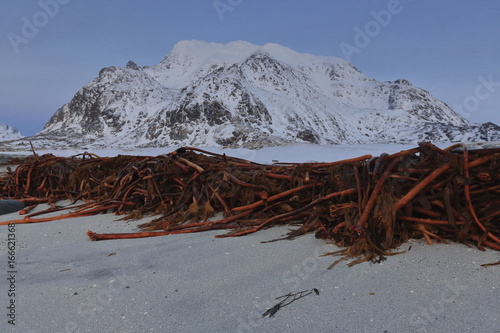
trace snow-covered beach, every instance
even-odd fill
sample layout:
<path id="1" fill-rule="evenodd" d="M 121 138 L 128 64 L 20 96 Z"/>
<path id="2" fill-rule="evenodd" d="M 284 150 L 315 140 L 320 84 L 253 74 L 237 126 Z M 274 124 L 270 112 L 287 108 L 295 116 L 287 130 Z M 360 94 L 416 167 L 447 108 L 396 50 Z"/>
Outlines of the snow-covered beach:
<path id="1" fill-rule="evenodd" d="M 260 243 L 279 237 L 287 231 L 288 227 L 276 227 L 242 237 L 218 239 L 212 236 L 221 232 L 209 232 L 140 239 L 91 242 L 85 234 L 87 230 L 109 233 L 137 231 L 136 225 L 152 218 L 148 217 L 141 221 L 120 221 L 118 215 L 107 214 L 88 217 L 34 224 L 17 224 L 13 227 L 1 226 L 0 253 L 4 276 L 0 292 L 6 296 L 13 287 L 16 294 L 2 299 L 5 314 L 0 327 L 7 332 L 291 332 L 500 332 L 498 307 L 500 303 L 500 266 L 484 267 L 480 265 L 498 261 L 500 253 L 490 250 L 484 252 L 462 244 L 437 244 L 430 246 L 419 240 L 412 240 L 398 249 L 405 252 L 378 264 L 365 263 L 349 267 L 342 263 L 330 270 L 326 268 L 337 258 L 321 255 L 339 248 L 309 235 L 290 241 Z M 333 146 L 294 145 L 258 150 L 232 149 L 206 149 L 262 163 L 283 162 L 332 161 L 368 154 L 392 153 L 411 147 L 400 145 Z M 273 318 L 261 317 L 265 311 L 279 302 L 276 297 L 315 288 L 319 291 L 296 301 L 278 311 Z M 158 155 L 175 149 L 124 151 L 111 150 L 94 152 L 102 156 L 114 156 L 118 154 Z M 15 300 L 15 325 L 8 324 L 9 302 Z M 18 212 L 0 216 L 0 221 L 19 219 Z M 15 242 L 15 253 L 12 261 L 8 253 L 13 237 Z M 55 155 L 69 156 L 80 152 L 59 150 Z"/>

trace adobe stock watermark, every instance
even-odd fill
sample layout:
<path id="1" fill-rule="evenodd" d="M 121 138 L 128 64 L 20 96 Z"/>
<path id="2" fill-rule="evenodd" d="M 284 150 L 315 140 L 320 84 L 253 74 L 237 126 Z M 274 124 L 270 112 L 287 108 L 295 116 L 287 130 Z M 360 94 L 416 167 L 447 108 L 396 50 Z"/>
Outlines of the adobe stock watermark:
<path id="1" fill-rule="evenodd" d="M 220 20 L 222 21 L 224 20 L 224 16 L 226 12 L 231 12 L 244 1 L 242 0 L 214 0 L 212 4 Z"/>
<path id="2" fill-rule="evenodd" d="M 8 288 L 6 294 L 8 299 L 7 314 L 7 321 L 9 325 L 16 326 L 16 309 L 17 305 L 16 300 L 16 287 L 17 277 L 16 254 L 16 224 L 8 224 L 7 245 L 7 253 L 8 265 L 7 274 Z"/>
<path id="3" fill-rule="evenodd" d="M 453 109 L 461 115 L 466 118 L 470 117 L 471 113 L 478 110 L 481 102 L 487 100 L 495 91 L 497 87 L 500 87 L 500 81 L 494 81 L 491 73 L 487 78 L 480 76 L 478 78 L 479 83 L 474 90 L 474 93 L 468 96 L 463 100 L 461 104 L 457 104 L 453 105 Z"/>
<path id="4" fill-rule="evenodd" d="M 255 310 L 250 312 L 246 318 L 238 318 L 238 325 L 236 331 L 237 333 L 250 332 L 259 332 L 258 327 L 262 325 L 267 319 L 263 317 L 263 313 L 271 307 L 276 304 L 276 298 L 287 294 L 299 290 L 301 282 L 304 281 L 312 276 L 314 272 L 321 268 L 319 261 L 319 257 L 323 254 L 331 251 L 331 247 L 326 244 L 322 245 L 318 245 L 314 250 L 312 255 L 303 259 L 301 263 L 295 266 L 291 269 L 283 272 L 281 278 L 281 285 L 279 285 L 269 294 L 269 298 L 260 302 L 256 301 L 254 302 Z"/>
<path id="5" fill-rule="evenodd" d="M 371 41 L 381 33 L 383 29 L 389 26 L 394 16 L 399 14 L 405 9 L 399 0 L 389 0 L 386 8 L 378 11 L 370 10 L 370 14 L 373 19 L 367 22 L 364 27 L 354 26 L 353 29 L 355 33 L 352 44 L 344 42 L 340 43 L 339 46 L 345 59 L 350 63 L 352 54 L 358 54 L 371 43 Z"/>
<path id="6" fill-rule="evenodd" d="M 82 297 L 79 301 L 78 311 L 77 315 L 72 318 L 74 319 L 66 323 L 64 332 L 73 333 L 87 332 L 88 322 L 92 322 L 95 321 L 97 315 L 103 311 L 111 302 L 114 296 L 123 292 L 124 288 L 126 288 L 134 282 L 133 279 L 125 274 L 121 270 L 117 272 L 113 272 L 113 277 L 109 282 L 107 286 L 103 286 L 97 293 L 87 297 L 75 293 L 72 297 Z M 98 287 L 98 285 L 94 285 L 93 287 Z"/>
<path id="7" fill-rule="evenodd" d="M 40 0 L 38 3 L 40 10 L 36 12 L 30 17 L 23 16 L 21 19 L 22 25 L 21 24 L 20 34 L 9 32 L 7 36 L 14 52 L 17 54 L 20 50 L 19 48 L 22 44 L 26 44 L 38 35 L 40 29 L 44 27 L 49 23 L 50 19 L 54 17 L 59 13 L 61 5 L 69 4 L 70 0 Z"/>
<path id="8" fill-rule="evenodd" d="M 440 298 L 433 299 L 426 307 L 422 307 L 417 311 L 414 312 L 408 319 L 410 326 L 417 332 L 427 332 L 426 326 L 437 319 L 439 315 L 443 313 L 448 305 L 455 302 L 458 297 L 462 295 L 464 291 L 468 289 L 466 286 L 460 284 L 455 277 L 452 281 L 446 280 L 444 281 L 445 287 L 441 293 Z"/>

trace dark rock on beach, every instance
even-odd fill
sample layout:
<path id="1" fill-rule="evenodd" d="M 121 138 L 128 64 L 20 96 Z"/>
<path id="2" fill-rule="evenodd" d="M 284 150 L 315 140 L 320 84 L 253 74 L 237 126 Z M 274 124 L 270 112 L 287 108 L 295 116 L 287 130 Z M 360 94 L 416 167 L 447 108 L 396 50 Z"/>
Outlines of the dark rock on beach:
<path id="1" fill-rule="evenodd" d="M 25 208 L 25 204 L 22 202 L 15 200 L 0 200 L 0 215 L 6 214 L 18 211 L 24 208 Z"/>

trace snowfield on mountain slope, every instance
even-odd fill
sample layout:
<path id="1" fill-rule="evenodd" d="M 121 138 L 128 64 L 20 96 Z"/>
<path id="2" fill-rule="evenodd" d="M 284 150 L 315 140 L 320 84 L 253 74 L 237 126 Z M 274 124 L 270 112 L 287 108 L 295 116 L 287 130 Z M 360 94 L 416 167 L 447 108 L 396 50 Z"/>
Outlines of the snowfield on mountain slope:
<path id="1" fill-rule="evenodd" d="M 380 82 L 365 76 L 346 61 L 338 58 L 301 54 L 277 44 L 255 45 L 240 41 L 223 45 L 198 41 L 181 41 L 158 65 L 141 67 L 131 61 L 124 68 L 110 67 L 101 70 L 98 76 L 77 92 L 72 100 L 58 110 L 48 122 L 42 132 L 30 138 L 35 146 L 54 148 L 87 146 L 96 148 L 117 147 L 128 148 L 194 145 L 201 147 L 238 147 L 257 148 L 294 143 L 342 144 L 400 143 L 415 144 L 420 141 L 449 142 L 463 141 L 467 142 L 500 140 L 500 128 L 493 124 L 472 124 L 427 92 L 402 79 L 391 82 Z"/>

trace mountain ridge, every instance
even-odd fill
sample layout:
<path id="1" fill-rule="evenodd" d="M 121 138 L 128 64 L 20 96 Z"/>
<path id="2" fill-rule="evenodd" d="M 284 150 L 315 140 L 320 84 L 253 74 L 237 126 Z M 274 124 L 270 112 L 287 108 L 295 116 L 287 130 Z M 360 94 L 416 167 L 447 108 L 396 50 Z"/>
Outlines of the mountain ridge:
<path id="1" fill-rule="evenodd" d="M 179 146 L 186 145 L 258 148 L 296 142 L 308 142 L 321 144 L 412 143 L 420 141 L 481 141 L 500 140 L 500 127 L 494 124 L 471 124 L 443 102 L 404 79 L 383 82 L 367 77 L 343 59 L 298 53 L 280 45 L 271 43 L 259 46 L 242 41 L 220 44 L 197 41 L 180 41 L 159 64 L 142 67 L 130 60 L 125 67 L 108 67 L 102 69 L 97 77 L 79 90 L 70 102 L 58 109 L 35 139 L 49 145 L 55 144 L 72 146 L 84 144 L 99 148 L 110 146 L 135 147 Z"/>

